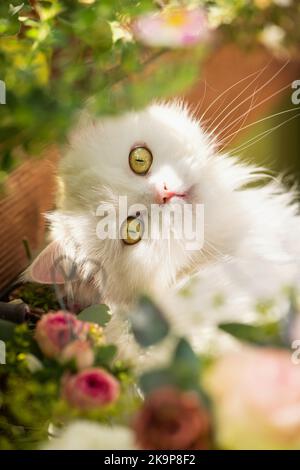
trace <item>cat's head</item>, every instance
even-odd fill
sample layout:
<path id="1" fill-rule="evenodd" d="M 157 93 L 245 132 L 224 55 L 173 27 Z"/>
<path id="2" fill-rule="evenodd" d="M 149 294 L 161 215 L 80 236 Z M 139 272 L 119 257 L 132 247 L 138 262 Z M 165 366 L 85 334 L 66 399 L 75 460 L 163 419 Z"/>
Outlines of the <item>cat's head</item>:
<path id="1" fill-rule="evenodd" d="M 185 106 L 179 103 L 152 105 L 140 112 L 130 112 L 120 117 L 105 118 L 98 121 L 87 119 L 74 131 L 70 141 L 70 148 L 61 162 L 59 173 L 59 192 L 56 211 L 49 216 L 53 241 L 31 266 L 31 278 L 41 282 L 51 282 L 50 272 L 56 259 L 66 255 L 77 263 L 80 275 L 96 285 L 105 301 L 127 302 L 139 291 L 154 290 L 168 285 L 178 278 L 214 258 L 220 253 L 231 249 L 234 244 L 236 219 L 240 214 L 235 191 L 244 180 L 246 174 L 231 161 L 215 155 L 213 144 L 190 114 Z M 63 282 L 61 275 L 56 275 L 56 282 Z M 128 212 L 124 213 L 124 203 Z"/>

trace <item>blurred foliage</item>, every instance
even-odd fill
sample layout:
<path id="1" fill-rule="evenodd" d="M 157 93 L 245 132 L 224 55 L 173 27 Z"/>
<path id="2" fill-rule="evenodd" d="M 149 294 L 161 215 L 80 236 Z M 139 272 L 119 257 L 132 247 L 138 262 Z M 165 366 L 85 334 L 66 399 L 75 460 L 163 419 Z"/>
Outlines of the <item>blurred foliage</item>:
<path id="1" fill-rule="evenodd" d="M 257 41 L 266 42 L 264 35 L 267 33 L 270 26 L 275 26 L 278 33 L 281 31 L 281 41 L 279 41 L 279 35 L 270 37 L 274 50 L 280 48 L 294 54 L 298 54 L 298 46 L 300 39 L 300 31 L 299 27 L 300 17 L 300 5 L 298 0 L 253 0 L 249 1 L 241 0 L 218 0 L 214 1 L 206 0 L 200 1 L 198 3 L 208 8 L 210 20 L 213 25 L 220 28 L 222 32 L 230 39 L 239 44 L 253 46 Z"/>
<path id="2" fill-rule="evenodd" d="M 85 106 L 97 115 L 118 113 L 131 107 L 141 107 L 154 97 L 169 96 L 178 92 L 193 81 L 197 74 L 197 60 L 181 51 L 170 52 L 166 62 L 161 67 L 159 58 L 168 51 L 158 49 L 154 50 L 125 37 L 130 19 L 155 7 L 151 0 L 96 0 L 92 2 L 84 0 L 57 0 L 41 1 L 31 0 L 17 3 L 1 2 L 0 9 L 0 62 L 1 78 L 6 84 L 6 104 L 0 107 L 1 126 L 0 131 L 1 171 L 9 171 L 17 157 L 22 153 L 39 154 L 44 144 L 59 142 L 66 134 L 77 112 Z"/>
<path id="3" fill-rule="evenodd" d="M 27 283 L 24 285 L 18 286 L 10 293 L 9 298 L 10 301 L 20 299 L 24 302 L 30 306 L 31 311 L 43 313 L 53 309 L 54 311 L 59 309 L 59 304 L 57 300 L 55 292 L 52 286 L 47 285 L 43 285 L 31 283 Z"/>
<path id="4" fill-rule="evenodd" d="M 86 106 L 97 115 L 118 113 L 133 107 L 137 108 L 145 105 L 153 98 L 168 97 L 179 93 L 190 85 L 198 77 L 199 63 L 209 48 L 201 44 L 195 48 L 172 50 L 157 48 L 153 49 L 136 41 L 132 35 L 131 26 L 133 19 L 149 11 L 159 11 L 162 5 L 181 5 L 203 7 L 207 12 L 209 24 L 217 29 L 220 41 L 232 40 L 240 44 L 253 45 L 260 40 L 272 47 L 297 53 L 297 47 L 300 37 L 300 6 L 298 1 L 260 0 L 249 1 L 235 0 L 188 0 L 184 1 L 126 0 L 23 0 L 5 0 L 0 3 L 0 79 L 6 83 L 6 105 L 0 105 L 0 183 L 5 180 L 6 174 L 28 155 L 39 155 L 46 144 L 59 142 L 65 137 L 79 110 Z"/>

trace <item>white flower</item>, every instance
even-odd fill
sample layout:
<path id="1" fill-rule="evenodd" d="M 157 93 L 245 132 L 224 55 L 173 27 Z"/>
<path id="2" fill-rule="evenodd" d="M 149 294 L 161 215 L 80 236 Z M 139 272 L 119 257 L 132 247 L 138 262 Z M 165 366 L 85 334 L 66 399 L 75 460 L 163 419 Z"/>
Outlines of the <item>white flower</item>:
<path id="1" fill-rule="evenodd" d="M 279 6 L 286 7 L 291 6 L 293 2 L 293 0 L 273 0 L 275 4 Z"/>
<path id="2" fill-rule="evenodd" d="M 133 37 L 131 32 L 126 27 L 122 26 L 119 22 L 115 21 L 111 22 L 110 21 L 111 30 L 112 28 L 113 37 L 113 41 L 114 43 L 119 40 L 121 40 L 125 42 L 131 42 L 133 41 Z"/>
<path id="3" fill-rule="evenodd" d="M 282 43 L 285 37 L 285 33 L 283 29 L 277 25 L 271 24 L 265 27 L 262 32 L 260 36 L 260 41 L 268 48 L 272 50 L 279 50 L 282 45 Z"/>
<path id="4" fill-rule="evenodd" d="M 124 426 L 115 426 L 111 427 L 106 425 L 101 425 L 94 422 L 83 420 L 79 420 L 73 422 L 65 428 L 59 436 L 52 439 L 51 442 L 47 443 L 42 446 L 42 450 L 135 450 L 136 448 L 134 444 L 134 436 L 131 430 Z"/>
<path id="5" fill-rule="evenodd" d="M 218 27 L 222 24 L 229 24 L 233 21 L 234 17 L 234 9 L 229 5 L 222 5 L 222 7 L 217 5 L 212 5 L 208 10 L 208 16 L 209 26 L 214 29 Z"/>
<path id="6" fill-rule="evenodd" d="M 26 353 L 26 358 L 25 360 L 28 368 L 31 373 L 34 373 L 42 369 L 43 368 L 43 364 L 42 363 L 37 357 L 32 354 L 28 353 L 27 355 Z"/>

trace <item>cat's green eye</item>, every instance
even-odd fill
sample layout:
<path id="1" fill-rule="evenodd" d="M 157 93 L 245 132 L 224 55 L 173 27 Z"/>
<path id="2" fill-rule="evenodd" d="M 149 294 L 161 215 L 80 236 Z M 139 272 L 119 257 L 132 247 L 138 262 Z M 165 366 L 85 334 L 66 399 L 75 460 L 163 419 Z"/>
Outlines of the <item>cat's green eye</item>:
<path id="1" fill-rule="evenodd" d="M 124 243 L 130 245 L 132 245 L 138 243 L 142 238 L 144 231 L 144 225 L 141 219 L 137 218 L 138 217 L 129 216 L 123 223 L 121 227 L 121 237 Z"/>
<path id="2" fill-rule="evenodd" d="M 153 157 L 152 154 L 148 148 L 143 146 L 138 146 L 133 148 L 130 152 L 129 157 L 129 165 L 133 172 L 139 175 L 145 175 L 149 170 L 151 166 L 153 161 Z"/>

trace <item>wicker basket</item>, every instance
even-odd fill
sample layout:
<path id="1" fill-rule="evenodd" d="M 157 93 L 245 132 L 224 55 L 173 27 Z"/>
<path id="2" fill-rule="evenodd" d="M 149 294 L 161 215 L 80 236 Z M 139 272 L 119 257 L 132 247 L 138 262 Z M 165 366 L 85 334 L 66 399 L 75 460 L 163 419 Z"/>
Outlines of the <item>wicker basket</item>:
<path id="1" fill-rule="evenodd" d="M 45 235 L 45 224 L 43 214 L 52 208 L 53 204 L 53 198 L 55 187 L 55 163 L 58 157 L 58 152 L 54 149 L 50 149 L 42 159 L 28 160 L 17 169 L 9 176 L 6 188 L 6 193 L 4 197 L 0 198 L 0 265 L 0 290 L 2 290 L 12 282 L 24 269 L 28 264 L 28 257 L 25 250 L 23 240 L 26 239 L 34 253 L 43 243 Z"/>

